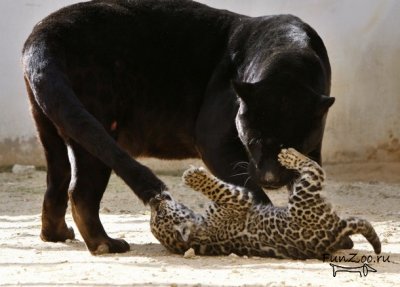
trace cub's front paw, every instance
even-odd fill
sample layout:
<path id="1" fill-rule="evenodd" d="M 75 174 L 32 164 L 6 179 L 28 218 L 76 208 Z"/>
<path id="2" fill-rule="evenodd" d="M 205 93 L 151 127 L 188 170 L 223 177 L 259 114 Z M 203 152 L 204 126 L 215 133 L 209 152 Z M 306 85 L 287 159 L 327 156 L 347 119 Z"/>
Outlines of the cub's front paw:
<path id="1" fill-rule="evenodd" d="M 299 169 L 304 162 L 309 160 L 309 159 L 294 149 L 292 148 L 288 148 L 290 149 L 282 149 L 280 153 L 278 155 L 278 160 L 281 164 L 283 166 L 289 169 Z"/>

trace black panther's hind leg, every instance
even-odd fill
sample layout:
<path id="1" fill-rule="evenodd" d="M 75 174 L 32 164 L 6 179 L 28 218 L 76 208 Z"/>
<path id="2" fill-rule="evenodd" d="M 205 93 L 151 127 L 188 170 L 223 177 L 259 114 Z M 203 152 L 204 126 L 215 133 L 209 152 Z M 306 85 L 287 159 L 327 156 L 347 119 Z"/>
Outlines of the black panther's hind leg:
<path id="1" fill-rule="evenodd" d="M 27 88 L 31 103 L 31 108 L 33 116 L 37 126 L 39 137 L 44 148 L 47 164 L 47 189 L 44 198 L 42 210 L 42 217 L 41 240 L 55 242 L 74 238 L 74 232 L 72 228 L 68 228 L 65 221 L 65 217 L 68 201 L 68 188 L 70 180 L 70 166 L 68 158 L 66 145 L 63 140 L 59 135 L 55 127 L 38 106 L 33 98 L 32 91 L 27 83 Z"/>
<path id="2" fill-rule="evenodd" d="M 99 254 L 125 252 L 129 250 L 129 244 L 123 240 L 110 238 L 106 233 L 100 220 L 99 214 L 100 202 L 109 180 L 111 169 L 105 165 L 98 159 L 94 157 L 76 143 L 69 144 L 71 165 L 73 167 L 70 194 L 71 205 L 73 217 L 76 224 L 89 250 L 93 254 Z"/>

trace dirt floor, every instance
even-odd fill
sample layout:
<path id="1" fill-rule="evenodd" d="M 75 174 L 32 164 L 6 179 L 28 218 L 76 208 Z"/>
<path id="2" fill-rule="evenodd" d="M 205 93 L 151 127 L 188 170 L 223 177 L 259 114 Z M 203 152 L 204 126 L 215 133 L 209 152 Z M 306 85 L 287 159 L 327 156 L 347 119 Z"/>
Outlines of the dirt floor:
<path id="1" fill-rule="evenodd" d="M 39 240 L 41 203 L 45 186 L 45 172 L 39 171 L 20 173 L 0 172 L 0 285 L 43 286 L 63 285 L 72 286 L 283 286 L 400 286 L 400 163 L 394 164 L 356 164 L 327 166 L 328 179 L 324 194 L 342 216 L 354 215 L 370 220 L 380 236 L 383 246 L 383 251 L 380 258 L 373 254 L 371 246 L 360 236 L 354 236 L 355 246 L 353 250 L 342 251 L 331 258 L 326 258 L 325 262 L 316 260 L 297 261 L 266 258 L 252 258 L 232 256 L 220 257 L 196 257 L 187 259 L 180 255 L 171 254 L 164 249 L 151 234 L 149 228 L 149 209 L 141 204 L 121 180 L 113 176 L 102 203 L 101 212 L 102 221 L 110 236 L 123 238 L 131 244 L 131 251 L 124 254 L 115 254 L 100 256 L 93 256 L 87 251 L 68 210 L 67 223 L 74 227 L 78 239 L 64 243 L 46 243 Z M 205 200 L 201 195 L 187 189 L 182 184 L 179 176 L 163 175 L 162 179 L 167 183 L 174 196 L 194 209 L 201 210 L 204 206 Z M 330 263 L 343 266 L 362 266 L 365 260 L 372 261 L 368 264 L 377 271 L 366 274 L 338 272 L 333 278 L 333 268 Z M 285 190 L 267 192 L 276 205 L 285 205 L 288 195 Z M 360 262 L 339 262 L 339 259 L 351 260 Z M 354 253 L 358 254 L 352 259 Z"/>

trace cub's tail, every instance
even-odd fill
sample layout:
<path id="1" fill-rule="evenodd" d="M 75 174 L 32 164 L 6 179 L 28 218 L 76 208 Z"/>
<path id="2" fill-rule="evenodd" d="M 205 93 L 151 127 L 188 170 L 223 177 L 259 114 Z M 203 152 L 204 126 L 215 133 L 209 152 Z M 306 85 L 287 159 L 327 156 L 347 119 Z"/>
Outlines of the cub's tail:
<path id="1" fill-rule="evenodd" d="M 344 228 L 342 232 L 343 235 L 349 236 L 355 234 L 362 234 L 372 246 L 376 254 L 380 254 L 381 252 L 381 243 L 379 237 L 376 232 L 375 230 L 370 223 L 366 220 L 354 217 L 351 217 L 341 221 L 342 225 Z"/>

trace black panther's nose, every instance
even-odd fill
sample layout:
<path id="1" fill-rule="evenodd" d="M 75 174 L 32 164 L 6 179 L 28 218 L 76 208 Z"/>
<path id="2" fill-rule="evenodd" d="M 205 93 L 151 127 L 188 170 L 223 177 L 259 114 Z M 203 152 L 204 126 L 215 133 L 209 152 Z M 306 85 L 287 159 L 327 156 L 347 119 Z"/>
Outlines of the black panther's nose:
<path id="1" fill-rule="evenodd" d="M 260 179 L 260 183 L 264 188 L 273 189 L 280 188 L 282 185 L 281 181 L 279 176 L 270 171 L 266 171 Z"/>
<path id="2" fill-rule="evenodd" d="M 277 181 L 276 179 L 278 178 L 273 174 L 274 173 L 268 171 L 268 172 L 265 173 L 264 178 L 264 182 L 269 183 L 273 183 Z"/>

